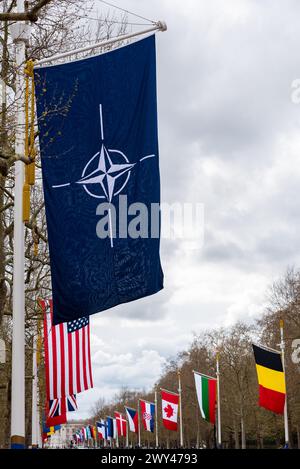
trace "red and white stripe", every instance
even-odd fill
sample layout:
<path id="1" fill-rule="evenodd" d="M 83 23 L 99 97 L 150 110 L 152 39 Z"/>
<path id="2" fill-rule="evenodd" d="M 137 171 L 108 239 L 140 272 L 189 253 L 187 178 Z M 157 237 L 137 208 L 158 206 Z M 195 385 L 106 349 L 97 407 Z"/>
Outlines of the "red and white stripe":
<path id="1" fill-rule="evenodd" d="M 47 399 L 50 400 L 56 399 L 79 393 L 93 387 L 91 367 L 90 344 L 90 328 L 89 324 L 71 333 L 68 332 L 68 324 L 64 323 L 54 326 L 52 324 L 53 307 L 52 300 L 38 300 L 44 312 L 44 341 L 45 353 L 46 385 Z"/>

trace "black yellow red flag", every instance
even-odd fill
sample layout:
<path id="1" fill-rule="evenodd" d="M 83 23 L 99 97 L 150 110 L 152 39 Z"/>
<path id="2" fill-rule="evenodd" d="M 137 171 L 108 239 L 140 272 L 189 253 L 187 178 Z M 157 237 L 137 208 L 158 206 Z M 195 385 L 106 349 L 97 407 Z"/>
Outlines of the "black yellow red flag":
<path id="1" fill-rule="evenodd" d="M 283 414 L 286 395 L 285 376 L 280 352 L 278 352 L 262 347 L 253 344 L 253 349 L 255 358 L 257 374 L 259 386 L 259 405 L 278 414 Z"/>

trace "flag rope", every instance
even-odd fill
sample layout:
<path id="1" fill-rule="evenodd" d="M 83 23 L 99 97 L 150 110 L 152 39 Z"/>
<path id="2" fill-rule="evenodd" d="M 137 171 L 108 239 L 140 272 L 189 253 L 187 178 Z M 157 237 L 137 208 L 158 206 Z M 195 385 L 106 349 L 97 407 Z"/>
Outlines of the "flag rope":
<path id="1" fill-rule="evenodd" d="M 109 2 L 105 0 L 98 0 L 102 3 L 117 9 L 124 12 L 125 13 L 132 15 L 136 17 L 144 20 L 149 22 L 153 24 L 155 24 L 155 21 L 149 19 L 145 17 L 128 10 L 120 7 Z"/>

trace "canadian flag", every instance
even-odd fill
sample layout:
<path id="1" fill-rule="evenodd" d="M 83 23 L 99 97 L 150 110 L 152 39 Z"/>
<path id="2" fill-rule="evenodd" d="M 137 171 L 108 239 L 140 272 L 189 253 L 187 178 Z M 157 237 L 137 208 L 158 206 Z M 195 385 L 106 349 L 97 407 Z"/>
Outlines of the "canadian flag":
<path id="1" fill-rule="evenodd" d="M 169 392 L 161 389 L 162 409 L 162 415 L 164 427 L 172 431 L 177 431 L 178 408 L 179 402 L 179 395 L 174 393 Z"/>

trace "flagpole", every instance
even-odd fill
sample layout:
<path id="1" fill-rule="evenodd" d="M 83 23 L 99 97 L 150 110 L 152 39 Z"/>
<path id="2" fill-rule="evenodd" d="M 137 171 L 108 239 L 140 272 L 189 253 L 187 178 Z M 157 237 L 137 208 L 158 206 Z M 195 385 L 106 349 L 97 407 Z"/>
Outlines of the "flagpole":
<path id="1" fill-rule="evenodd" d="M 157 401 L 158 403 L 157 396 L 157 389 L 155 389 L 155 419 L 156 437 L 156 448 L 158 448 L 158 412 Z"/>
<path id="2" fill-rule="evenodd" d="M 35 67 L 39 67 L 40 65 L 64 58 L 68 57 L 92 50 L 96 48 L 103 47 L 107 47 L 116 43 L 119 42 L 125 41 L 129 39 L 156 31 L 160 31 L 163 32 L 167 30 L 167 24 L 163 21 L 159 21 L 151 27 L 147 29 L 140 31 L 123 35 L 113 38 L 80 48 L 70 51 L 57 54 L 51 57 L 45 58 L 35 61 Z"/>
<path id="3" fill-rule="evenodd" d="M 37 337 L 34 333 L 33 342 L 32 367 L 32 376 L 33 374 L 32 381 L 32 448 L 38 448 L 38 430 L 37 425 L 38 421 L 37 414 L 38 414 L 37 409 L 37 385 L 38 387 L 37 379 L 38 381 L 37 372 Z"/>
<path id="4" fill-rule="evenodd" d="M 129 446 L 129 423 L 128 418 L 126 418 L 126 448 L 130 447 Z M 125 410 L 126 416 L 127 417 L 127 413 Z"/>
<path id="5" fill-rule="evenodd" d="M 221 409 L 220 400 L 220 380 L 219 361 L 219 352 L 217 352 L 216 357 L 216 365 L 217 385 L 217 413 L 218 417 L 217 432 L 217 442 L 218 448 L 222 448 L 221 426 L 221 414 L 220 407 Z"/>
<path id="6" fill-rule="evenodd" d="M 141 445 L 141 433 L 140 416 L 140 399 L 138 399 L 138 446 L 140 449 Z"/>
<path id="7" fill-rule="evenodd" d="M 11 392 L 11 448 L 16 449 L 23 449 L 25 446 L 25 299 L 24 276 L 24 238 L 23 205 L 24 163 L 18 159 L 15 163 L 14 215 L 14 245 L 13 268 L 13 319 L 12 342 L 12 369 Z M 17 157 L 24 156 L 25 145 L 24 128 L 25 117 L 22 103 L 24 83 L 24 73 L 25 57 L 26 39 L 28 28 L 27 23 L 15 22 L 11 27 L 11 34 L 15 45 L 16 55 L 16 89 L 15 94 L 17 121 L 15 137 L 15 152 Z M 25 12 L 24 0 L 17 0 L 17 13 Z"/>
<path id="8" fill-rule="evenodd" d="M 119 440 L 118 429 L 117 422 L 116 424 L 116 448 L 119 448 Z"/>
<path id="9" fill-rule="evenodd" d="M 285 370 L 285 349 L 284 332 L 283 327 L 284 329 L 284 322 L 281 318 L 280 323 L 280 336 L 281 340 L 280 344 L 282 360 L 283 370 L 285 379 L 286 381 Z M 289 426 L 288 421 L 287 400 L 287 391 L 285 394 L 284 416 L 284 421 L 285 439 L 285 443 L 286 447 L 289 447 Z"/>
<path id="10" fill-rule="evenodd" d="M 182 409 L 182 396 L 181 379 L 181 375 L 179 370 L 178 373 L 178 380 L 179 388 L 178 386 L 179 399 L 179 403 L 180 421 L 180 446 L 183 447 L 183 428 Z"/>

